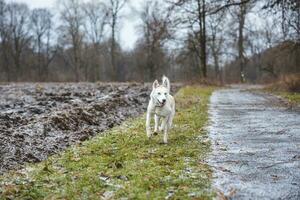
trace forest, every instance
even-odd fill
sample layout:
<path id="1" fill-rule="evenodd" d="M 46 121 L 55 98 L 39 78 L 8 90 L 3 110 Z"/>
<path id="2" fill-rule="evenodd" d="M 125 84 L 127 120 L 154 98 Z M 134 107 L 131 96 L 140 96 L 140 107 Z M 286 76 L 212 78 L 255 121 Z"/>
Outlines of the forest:
<path id="1" fill-rule="evenodd" d="M 139 9 L 135 9 L 133 1 L 127 0 L 63 0 L 57 2 L 55 9 L 45 8 L 38 8 L 30 9 L 27 4 L 0 0 L 0 82 L 106 82 L 111 81 L 122 82 L 126 81 L 147 82 L 152 81 L 163 74 L 168 75 L 173 81 L 197 81 L 202 80 L 224 82 L 249 82 L 253 83 L 274 81 L 285 75 L 299 74 L 300 52 L 300 2 L 296 0 L 168 0 L 151 0 L 143 1 Z M 125 10 L 140 21 L 136 29 L 138 38 L 133 49 L 123 48 L 119 38 L 124 21 L 128 16 L 124 15 Z"/>

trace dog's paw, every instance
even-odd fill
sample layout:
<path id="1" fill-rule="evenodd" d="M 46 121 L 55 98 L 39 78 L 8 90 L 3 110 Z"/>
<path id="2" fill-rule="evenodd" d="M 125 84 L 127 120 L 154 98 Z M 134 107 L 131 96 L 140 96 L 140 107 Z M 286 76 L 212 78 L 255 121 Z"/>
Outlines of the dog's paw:
<path id="1" fill-rule="evenodd" d="M 164 141 L 159 142 L 160 145 L 166 145 L 169 144 L 164 142 Z"/>
<path id="2" fill-rule="evenodd" d="M 168 139 L 166 138 L 165 137 L 163 141 L 165 145 L 166 144 L 168 143 Z"/>
<path id="3" fill-rule="evenodd" d="M 151 131 L 147 131 L 147 137 L 150 138 L 151 138 L 152 134 L 152 132 Z"/>

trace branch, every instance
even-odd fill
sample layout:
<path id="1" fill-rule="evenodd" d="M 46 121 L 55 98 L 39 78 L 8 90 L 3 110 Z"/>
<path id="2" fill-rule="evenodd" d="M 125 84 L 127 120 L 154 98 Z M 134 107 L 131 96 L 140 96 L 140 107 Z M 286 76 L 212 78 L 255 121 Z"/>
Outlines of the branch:
<path id="1" fill-rule="evenodd" d="M 251 1 L 252 0 L 241 0 L 240 2 L 236 2 L 228 3 L 224 5 L 219 7 L 212 11 L 208 13 L 208 15 L 212 15 L 217 13 L 223 10 L 232 6 L 236 6 L 240 5 L 245 4 Z"/>

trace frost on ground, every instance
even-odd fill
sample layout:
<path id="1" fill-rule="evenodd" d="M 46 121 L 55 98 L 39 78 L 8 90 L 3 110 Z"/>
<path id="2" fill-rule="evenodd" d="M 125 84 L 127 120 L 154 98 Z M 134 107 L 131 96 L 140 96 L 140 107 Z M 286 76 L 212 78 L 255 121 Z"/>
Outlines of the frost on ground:
<path id="1" fill-rule="evenodd" d="M 25 84 L 18 84 L 0 85 L 0 174 L 12 169 L 18 168 L 26 162 L 37 162 L 45 159 L 49 155 L 56 153 L 64 149 L 71 144 L 88 139 L 98 133 L 119 124 L 126 119 L 132 117 L 136 117 L 145 111 L 150 89 L 149 85 L 135 84 L 105 84 L 81 83 L 77 84 L 73 83 L 63 83 L 31 84 L 27 83 Z"/>

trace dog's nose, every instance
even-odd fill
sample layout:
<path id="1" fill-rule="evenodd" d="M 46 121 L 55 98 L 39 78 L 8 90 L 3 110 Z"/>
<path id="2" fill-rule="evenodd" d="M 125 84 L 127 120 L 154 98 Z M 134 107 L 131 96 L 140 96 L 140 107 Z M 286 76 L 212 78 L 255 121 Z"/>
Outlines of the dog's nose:
<path id="1" fill-rule="evenodd" d="M 162 102 L 165 103 L 166 101 L 166 99 L 163 99 Z"/>

